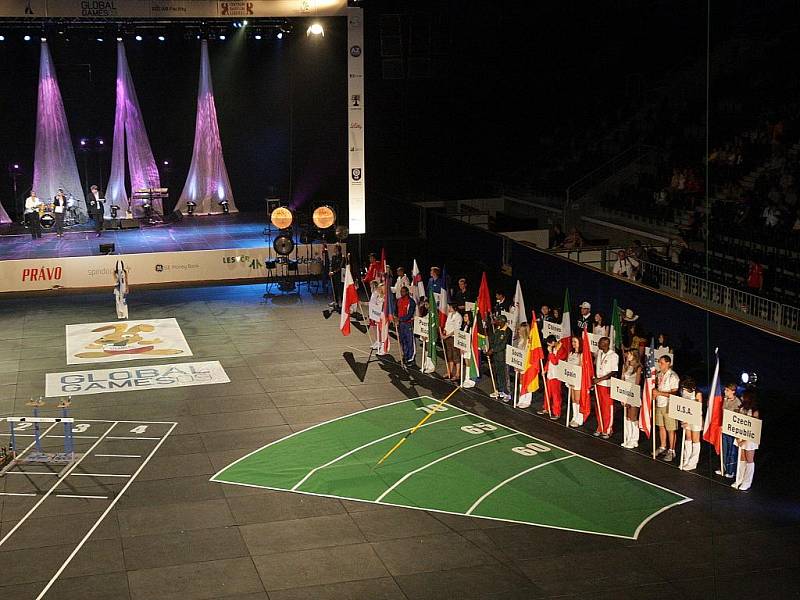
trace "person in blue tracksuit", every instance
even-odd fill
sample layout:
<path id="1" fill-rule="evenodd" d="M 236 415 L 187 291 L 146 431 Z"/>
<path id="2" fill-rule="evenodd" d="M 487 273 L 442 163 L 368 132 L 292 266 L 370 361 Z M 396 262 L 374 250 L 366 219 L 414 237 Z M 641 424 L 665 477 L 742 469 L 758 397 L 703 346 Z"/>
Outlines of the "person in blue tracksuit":
<path id="1" fill-rule="evenodd" d="M 413 298 L 409 295 L 409 291 L 406 286 L 402 286 L 400 290 L 400 298 L 397 299 L 397 323 L 399 340 L 401 345 L 404 363 L 409 364 L 414 362 L 415 347 L 413 332 L 416 304 Z"/>

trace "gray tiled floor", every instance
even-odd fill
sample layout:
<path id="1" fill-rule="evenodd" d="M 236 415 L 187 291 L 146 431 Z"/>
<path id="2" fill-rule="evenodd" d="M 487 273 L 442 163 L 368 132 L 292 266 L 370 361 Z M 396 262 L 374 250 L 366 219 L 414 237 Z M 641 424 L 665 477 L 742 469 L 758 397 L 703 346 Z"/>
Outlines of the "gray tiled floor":
<path id="1" fill-rule="evenodd" d="M 325 498 L 209 483 L 210 475 L 248 452 L 309 425 L 365 408 L 428 392 L 439 397 L 449 388 L 442 382 L 373 362 L 362 381 L 342 357 L 350 351 L 363 363 L 369 341 L 356 330 L 346 339 L 337 330 L 338 319 L 322 319 L 323 301 L 292 295 L 264 302 L 258 285 L 229 288 L 136 292 L 130 297 L 131 317 L 176 317 L 195 356 L 161 362 L 220 359 L 231 379 L 231 384 L 145 392 L 125 392 L 79 397 L 74 402 L 74 415 L 81 418 L 177 421 L 178 426 L 50 590 L 47 599 L 179 599 L 227 598 L 240 600 L 458 598 L 565 598 L 758 597 L 761 589 L 775 597 L 789 597 L 799 589 L 800 525 L 791 504 L 757 494 L 739 495 L 722 486 L 578 434 L 527 413 L 516 412 L 474 393 L 454 399 L 461 405 L 693 497 L 696 501 L 666 512 L 648 525 L 638 542 Z M 64 324 L 114 319 L 110 296 L 65 297 L 2 301 L 0 313 L 0 412 L 27 412 L 26 400 L 43 393 L 45 373 L 65 369 Z M 26 527 L 0 547 L 0 595 L 17 600 L 34 599 L 99 513 L 91 503 L 72 503 L 55 510 L 45 504 Z M 31 507 L 29 498 L 0 497 L 0 534 L 8 531 Z M 87 480 L 79 482 L 81 493 L 117 493 L 123 484 Z M 23 483 L 0 479 L 3 491 Z M 737 586 L 728 585 L 735 570 Z"/>

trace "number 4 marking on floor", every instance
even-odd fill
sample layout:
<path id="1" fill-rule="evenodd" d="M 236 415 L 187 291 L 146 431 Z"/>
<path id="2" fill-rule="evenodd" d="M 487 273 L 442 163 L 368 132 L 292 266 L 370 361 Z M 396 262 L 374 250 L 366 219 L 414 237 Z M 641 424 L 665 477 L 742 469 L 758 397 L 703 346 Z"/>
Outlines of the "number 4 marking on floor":
<path id="1" fill-rule="evenodd" d="M 140 425 L 130 430 L 130 433 L 140 434 L 145 433 L 148 427 L 148 425 Z"/>

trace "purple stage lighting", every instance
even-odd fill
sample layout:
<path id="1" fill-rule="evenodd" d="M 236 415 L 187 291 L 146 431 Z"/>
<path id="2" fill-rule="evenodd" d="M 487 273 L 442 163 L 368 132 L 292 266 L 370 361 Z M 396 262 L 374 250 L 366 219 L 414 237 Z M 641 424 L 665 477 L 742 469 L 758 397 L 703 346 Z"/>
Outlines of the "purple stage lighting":
<path id="1" fill-rule="evenodd" d="M 176 207 L 184 213 L 188 212 L 188 203 L 193 202 L 196 206 L 193 212 L 201 214 L 237 212 L 223 156 L 213 90 L 207 40 L 202 40 L 201 45 L 201 63 L 197 107 L 196 125 L 192 159 L 186 182 Z"/>

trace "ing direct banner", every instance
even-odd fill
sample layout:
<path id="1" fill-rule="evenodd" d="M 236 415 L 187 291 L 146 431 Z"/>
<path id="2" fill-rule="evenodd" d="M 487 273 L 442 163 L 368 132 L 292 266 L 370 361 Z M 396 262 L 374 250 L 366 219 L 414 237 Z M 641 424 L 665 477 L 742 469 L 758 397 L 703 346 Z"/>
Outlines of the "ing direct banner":
<path id="1" fill-rule="evenodd" d="M 347 8 L 348 56 L 347 61 L 348 69 L 348 182 L 349 232 L 353 234 L 366 234 L 365 207 L 364 130 L 364 58 L 363 10 L 359 8 Z"/>

